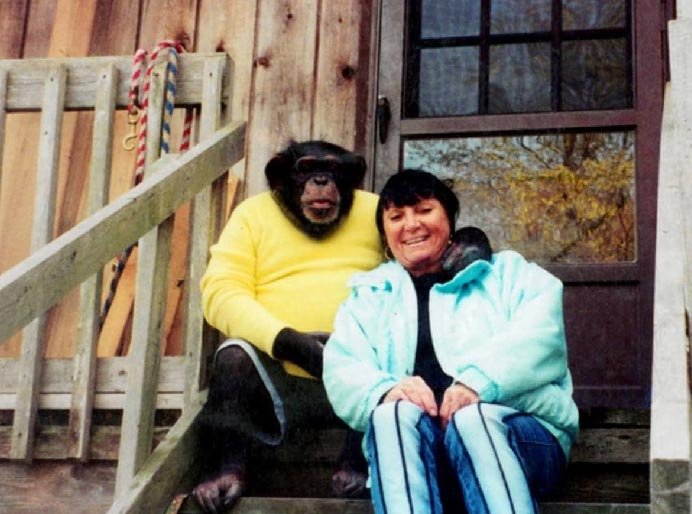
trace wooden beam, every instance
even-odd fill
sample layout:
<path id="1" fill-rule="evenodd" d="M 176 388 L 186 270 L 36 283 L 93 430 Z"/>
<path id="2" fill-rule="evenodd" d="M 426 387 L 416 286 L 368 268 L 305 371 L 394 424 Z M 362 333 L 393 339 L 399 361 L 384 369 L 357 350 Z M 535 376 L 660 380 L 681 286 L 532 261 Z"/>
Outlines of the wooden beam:
<path id="1" fill-rule="evenodd" d="M 71 460 L 70 445 L 70 437 L 69 428 L 64 425 L 59 426 L 49 425 L 45 426 L 39 426 L 35 437 L 33 455 L 35 460 Z M 121 437 L 121 427 L 116 425 L 92 425 L 91 443 L 88 449 L 87 460 L 110 461 L 117 461 Z M 0 426 L 0 458 L 7 459 L 9 452 L 9 439 L 11 427 L 5 426 Z M 171 427 L 157 427 L 154 433 L 154 444 L 158 445 L 169 431 Z"/>
<path id="2" fill-rule="evenodd" d="M 154 164 L 152 174 L 137 186 L 0 276 L 0 341 L 5 339 L 56 302 L 69 290 L 97 271 L 114 255 L 169 216 L 182 203 L 186 201 L 219 176 L 243 155 L 245 128 L 245 122 L 236 122 L 228 125 L 181 156 L 171 156 Z"/>
<path id="3" fill-rule="evenodd" d="M 71 406 L 71 393 L 40 393 L 37 404 L 39 409 L 52 410 L 69 410 Z M 126 394 L 122 393 L 95 393 L 93 403 L 93 409 L 102 410 L 123 410 L 126 404 Z M 155 409 L 165 409 L 180 410 L 183 406 L 183 396 L 181 392 L 174 393 L 157 393 L 155 401 Z M 14 410 L 16 403 L 16 393 L 0 393 L 0 409 L 5 410 Z"/>
<path id="4" fill-rule="evenodd" d="M 98 394 L 109 393 L 123 394 L 126 389 L 128 370 L 128 357 L 110 357 L 97 359 L 96 374 L 94 386 L 94 392 Z M 68 358 L 61 359 L 46 359 L 43 365 L 41 387 L 41 393 L 45 395 L 64 394 L 67 398 L 72 394 L 73 390 L 72 380 L 73 360 Z M 175 393 L 182 394 L 185 388 L 184 376 L 185 358 L 181 356 L 163 356 L 161 362 L 161 366 L 158 387 L 159 393 Z M 0 363 L 0 394 L 6 395 L 15 393 L 20 364 L 20 360 L 15 358 L 1 358 Z M 0 404 L 0 409 L 6 408 Z"/>
<path id="5" fill-rule="evenodd" d="M 233 514 L 302 514 L 306 513 L 315 514 L 372 514 L 373 510 L 370 500 L 351 500 L 316 498 L 275 498 L 243 497 L 232 510 Z M 649 514 L 649 506 L 641 504 L 568 503 L 544 503 L 539 506 L 539 513 L 544 514 Z M 193 499 L 189 498 L 177 514 L 204 514 Z"/>
<path id="6" fill-rule="evenodd" d="M 44 79 L 53 65 L 63 66 L 67 73 L 67 79 L 65 99 L 65 108 L 69 110 L 90 109 L 94 107 L 98 86 L 98 75 L 103 66 L 112 65 L 117 70 L 118 84 L 116 96 L 116 107 L 125 108 L 128 104 L 128 92 L 132 61 L 132 56 L 117 56 L 115 57 L 92 57 L 70 58 L 0 60 L 0 70 L 8 72 L 8 84 L 6 108 L 7 112 L 37 110 L 41 108 L 40 100 Z M 176 78 L 176 106 L 196 106 L 201 103 L 202 80 L 202 72 L 205 60 L 214 59 L 224 60 L 228 57 L 223 53 L 192 53 L 179 55 L 178 74 Z M 229 101 L 225 90 L 222 96 L 224 102 Z"/>
<path id="7" fill-rule="evenodd" d="M 41 121 L 37 183 L 31 251 L 36 252 L 52 239 L 59 153 L 66 79 L 66 70 L 62 65 L 55 65 L 49 72 L 45 80 Z M 43 356 L 45 316 L 43 312 L 25 328 L 22 346 L 20 371 L 17 383 L 17 399 L 14 417 L 10 458 L 30 462 L 31 454 Z"/>
<path id="8" fill-rule="evenodd" d="M 185 400 L 186 405 L 195 403 L 201 391 L 201 380 L 203 372 L 203 337 L 204 319 L 201 307 L 202 299 L 199 284 L 206 267 L 213 230 L 212 217 L 212 193 L 210 185 L 195 196 L 192 202 L 190 220 L 190 239 L 188 249 L 188 267 L 184 303 L 185 320 L 184 325 L 184 345 L 187 362 L 185 372 L 186 379 Z M 221 118 L 221 95 L 225 63 L 208 61 L 204 71 L 203 96 L 200 124 L 200 139 L 207 139 L 217 128 Z"/>
<path id="9" fill-rule="evenodd" d="M 123 411 L 122 434 L 116 478 L 116 497 L 122 493 L 150 454 L 152 443 L 157 386 L 160 364 L 162 331 L 167 299 L 166 289 L 171 250 L 173 219 L 172 215 L 139 239 L 139 258 L 136 274 L 135 297 L 132 338 L 128 359 L 130 363 L 128 376 L 125 407 Z M 162 127 L 167 76 L 167 62 L 157 64 L 151 76 L 149 95 L 145 177 L 150 173 L 153 163 L 159 158 L 161 150 Z"/>
<path id="10" fill-rule="evenodd" d="M 97 345 L 99 334 L 99 320 L 102 284 L 102 272 L 100 271 L 90 277 L 81 285 L 77 348 L 74 361 L 73 381 L 74 385 L 70 415 L 70 456 L 81 461 L 87 459 L 91 421 L 91 413 L 95 389 Z M 117 86 L 114 66 L 109 65 L 100 72 L 98 92 L 96 101 L 89 186 L 88 215 L 92 215 L 107 203 L 110 177 L 115 96 Z"/>
<path id="11" fill-rule="evenodd" d="M 183 415 L 177 422 L 124 491 L 119 494 L 107 514 L 142 514 L 154 512 L 163 512 L 170 501 L 172 492 L 183 482 L 193 480 L 197 475 L 199 464 L 199 457 L 197 446 L 199 437 L 195 422 L 203 404 L 200 400 L 199 404 L 189 405 Z"/>

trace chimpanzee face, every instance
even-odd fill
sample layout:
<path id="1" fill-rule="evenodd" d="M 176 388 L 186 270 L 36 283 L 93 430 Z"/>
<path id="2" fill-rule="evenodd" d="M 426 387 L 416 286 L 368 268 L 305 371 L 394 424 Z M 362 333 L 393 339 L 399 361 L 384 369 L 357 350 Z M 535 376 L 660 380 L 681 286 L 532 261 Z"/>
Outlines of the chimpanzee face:
<path id="1" fill-rule="evenodd" d="M 266 166 L 265 173 L 275 198 L 288 218 L 301 230 L 311 237 L 320 238 L 327 236 L 350 210 L 353 200 L 354 190 L 362 180 L 365 172 L 365 163 L 362 158 L 336 145 L 322 141 L 309 141 L 301 143 L 292 143 L 283 151 L 274 156 Z"/>
<path id="2" fill-rule="evenodd" d="M 323 158 L 319 158 L 312 156 L 305 156 L 298 159 L 295 165 L 296 171 L 294 176 L 297 187 L 297 191 L 300 195 L 298 200 L 304 217 L 311 223 L 320 224 L 329 224 L 336 221 L 340 213 L 341 195 L 337 183 L 337 178 L 342 173 L 340 160 L 333 156 L 329 155 Z"/>

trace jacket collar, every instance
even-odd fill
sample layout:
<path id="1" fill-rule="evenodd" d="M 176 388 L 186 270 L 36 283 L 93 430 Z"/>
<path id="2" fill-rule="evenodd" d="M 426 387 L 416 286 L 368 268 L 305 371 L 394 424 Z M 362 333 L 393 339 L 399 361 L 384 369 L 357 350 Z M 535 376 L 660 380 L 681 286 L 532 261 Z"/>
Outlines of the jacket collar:
<path id="1" fill-rule="evenodd" d="M 401 284 L 403 280 L 408 280 L 409 276 L 405 269 L 397 262 L 392 260 L 384 263 L 369 272 L 354 274 L 349 281 L 349 285 L 353 287 L 366 286 L 374 289 L 389 290 L 393 290 L 397 284 Z M 491 262 L 483 260 L 475 261 L 462 270 L 457 273 L 453 278 L 446 282 L 435 286 L 440 292 L 449 292 L 458 288 L 475 280 L 481 280 L 487 273 L 491 271 L 495 257 L 494 255 Z"/>

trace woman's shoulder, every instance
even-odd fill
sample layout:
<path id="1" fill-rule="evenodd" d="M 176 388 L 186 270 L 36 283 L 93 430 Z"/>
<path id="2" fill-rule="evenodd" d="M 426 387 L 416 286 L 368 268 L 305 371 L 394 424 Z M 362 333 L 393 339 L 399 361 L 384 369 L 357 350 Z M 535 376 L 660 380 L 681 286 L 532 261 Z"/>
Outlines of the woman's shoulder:
<path id="1" fill-rule="evenodd" d="M 387 261 L 380 264 L 370 271 L 357 273 L 351 276 L 348 284 L 351 288 L 356 289 L 364 288 L 374 290 L 391 290 L 400 283 L 406 272 L 402 266 L 394 261 Z"/>
<path id="2" fill-rule="evenodd" d="M 559 279 L 553 275 L 538 263 L 527 260 L 523 255 L 513 250 L 503 250 L 493 255 L 492 262 L 492 266 L 495 273 L 505 278 L 522 278 L 528 282 L 536 280 L 541 282 L 546 281 L 550 282 L 555 281 L 559 282 Z"/>

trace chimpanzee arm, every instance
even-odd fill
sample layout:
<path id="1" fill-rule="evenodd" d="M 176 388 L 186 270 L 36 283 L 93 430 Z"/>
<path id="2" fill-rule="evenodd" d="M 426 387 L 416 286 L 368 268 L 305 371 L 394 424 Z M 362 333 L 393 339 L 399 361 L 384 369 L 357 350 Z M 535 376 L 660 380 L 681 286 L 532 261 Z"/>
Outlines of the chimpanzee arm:
<path id="1" fill-rule="evenodd" d="M 286 322 L 275 315 L 257 300 L 257 261 L 258 255 L 257 240 L 262 237 L 253 221 L 260 215 L 252 204 L 240 204 L 234 211 L 222 233 L 217 244 L 212 246 L 210 260 L 201 282 L 203 310 L 208 322 L 229 337 L 245 339 L 262 351 L 271 355 L 274 339 L 281 329 L 287 326 Z"/>
<path id="2" fill-rule="evenodd" d="M 322 377 L 324 341 L 320 341 L 320 335 L 316 334 L 299 332 L 290 328 L 284 328 L 277 335 L 274 343 L 273 352 L 274 356 L 278 359 L 291 361 L 296 364 L 315 377 Z"/>

